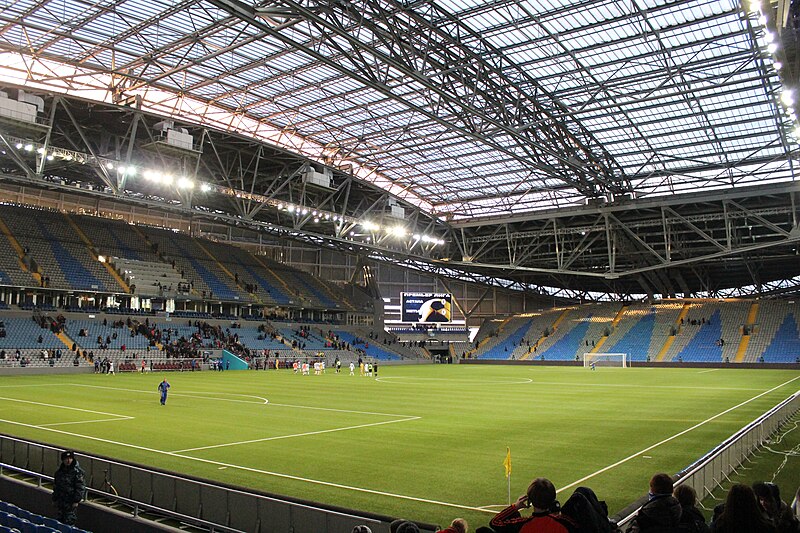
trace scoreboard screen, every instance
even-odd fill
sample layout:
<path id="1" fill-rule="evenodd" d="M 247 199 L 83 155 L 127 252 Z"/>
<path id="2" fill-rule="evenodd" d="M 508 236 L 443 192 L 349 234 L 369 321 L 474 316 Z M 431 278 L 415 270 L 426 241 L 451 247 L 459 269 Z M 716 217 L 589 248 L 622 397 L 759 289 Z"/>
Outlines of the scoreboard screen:
<path id="1" fill-rule="evenodd" d="M 401 295 L 401 304 L 402 322 L 426 323 L 440 323 L 451 322 L 452 318 L 452 295 L 448 293 L 417 293 L 403 292 Z"/>

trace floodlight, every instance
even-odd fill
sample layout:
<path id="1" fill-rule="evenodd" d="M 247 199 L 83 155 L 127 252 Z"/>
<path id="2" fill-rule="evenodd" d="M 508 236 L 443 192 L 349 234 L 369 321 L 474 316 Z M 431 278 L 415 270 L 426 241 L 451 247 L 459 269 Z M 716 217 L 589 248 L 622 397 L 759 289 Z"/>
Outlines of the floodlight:
<path id="1" fill-rule="evenodd" d="M 369 221 L 363 221 L 362 220 L 361 225 L 365 230 L 370 231 L 376 231 L 380 229 L 379 225 L 373 222 Z"/>
<path id="2" fill-rule="evenodd" d="M 194 183 L 191 179 L 181 176 L 177 181 L 177 187 L 183 189 L 190 189 L 194 188 Z"/>
<path id="3" fill-rule="evenodd" d="M 206 183 L 202 183 L 200 187 L 200 190 L 203 192 L 208 192 L 211 190 L 211 186 L 210 185 Z"/>
<path id="4" fill-rule="evenodd" d="M 788 107 L 794 106 L 794 96 L 792 91 L 788 89 L 784 89 L 780 96 L 782 103 Z"/>
<path id="5" fill-rule="evenodd" d="M 387 229 L 392 236 L 399 237 L 404 237 L 408 234 L 405 228 L 399 225 L 391 227 Z"/>

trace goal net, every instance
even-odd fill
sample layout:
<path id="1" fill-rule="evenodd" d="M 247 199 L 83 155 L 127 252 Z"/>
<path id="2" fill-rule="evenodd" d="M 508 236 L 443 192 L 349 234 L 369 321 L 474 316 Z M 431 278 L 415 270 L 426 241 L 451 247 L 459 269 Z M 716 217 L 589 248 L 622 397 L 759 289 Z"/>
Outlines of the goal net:
<path id="1" fill-rule="evenodd" d="M 590 367 L 593 363 L 597 366 L 603 366 L 626 367 L 628 366 L 628 358 L 626 353 L 584 353 L 583 356 L 584 367 Z"/>

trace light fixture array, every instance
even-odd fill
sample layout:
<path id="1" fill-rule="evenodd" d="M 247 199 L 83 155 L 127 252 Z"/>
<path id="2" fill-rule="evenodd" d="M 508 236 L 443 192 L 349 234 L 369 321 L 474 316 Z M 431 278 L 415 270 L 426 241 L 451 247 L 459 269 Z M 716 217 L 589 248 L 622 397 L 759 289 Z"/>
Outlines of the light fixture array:
<path id="1" fill-rule="evenodd" d="M 360 227 L 366 234 L 358 233 L 354 230 L 349 233 L 350 237 L 365 237 L 365 241 L 371 241 L 380 233 L 399 239 L 410 238 L 410 248 L 421 242 L 434 246 L 445 245 L 445 240 L 434 236 L 415 233 L 411 235 L 405 227 L 398 223 L 381 225 L 369 220 L 361 220 L 332 212 L 298 205 L 222 186 L 197 181 L 184 176 L 176 176 L 168 172 L 152 169 L 140 169 L 133 165 L 128 165 L 111 159 L 96 157 L 92 155 L 72 150 L 46 146 L 26 139 L 12 138 L 11 141 L 16 149 L 28 153 L 46 157 L 48 161 L 58 160 L 103 168 L 107 172 L 115 172 L 122 177 L 131 178 L 140 176 L 147 182 L 190 192 L 196 188 L 201 192 L 207 193 L 213 192 L 242 199 L 247 199 L 259 202 L 298 217 L 311 216 L 314 223 L 328 222 L 341 225 L 349 224 Z"/>
<path id="2" fill-rule="evenodd" d="M 767 18 L 760 0 L 744 0 L 749 15 L 756 17 L 755 27 L 759 48 L 771 56 L 773 66 L 783 82 L 784 77 L 781 73 L 783 65 L 777 55 L 779 45 L 777 36 L 769 30 Z M 796 143 L 800 143 L 800 127 L 795 110 L 795 94 L 793 89 L 784 85 L 780 93 L 779 104 L 786 118 L 790 136 Z"/>

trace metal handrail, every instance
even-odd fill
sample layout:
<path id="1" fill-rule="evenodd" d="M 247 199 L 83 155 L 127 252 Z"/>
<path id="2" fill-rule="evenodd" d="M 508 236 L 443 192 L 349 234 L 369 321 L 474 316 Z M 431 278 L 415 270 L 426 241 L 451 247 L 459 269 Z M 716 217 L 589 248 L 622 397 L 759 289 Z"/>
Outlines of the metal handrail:
<path id="1" fill-rule="evenodd" d="M 134 500 L 108 492 L 86 487 L 86 494 L 85 501 L 97 503 L 97 501 L 90 499 L 89 495 L 100 497 L 105 500 L 112 500 L 116 503 L 120 503 L 132 509 L 132 517 L 146 520 L 140 516 L 142 511 L 160 515 L 188 525 L 206 530 L 212 533 L 246 533 L 246 532 L 166 509 Z M 53 483 L 54 477 L 22 468 L 6 463 L 0 462 L 0 475 L 5 475 L 4 471 L 7 470 L 35 478 L 37 487 L 45 489 L 44 482 Z"/>
<path id="2" fill-rule="evenodd" d="M 791 412 L 785 416 L 784 421 L 777 421 L 778 426 L 800 410 L 800 391 L 793 394 L 739 430 L 696 461 L 685 468 L 677 474 L 678 478 L 673 485 L 676 486 L 685 483 L 693 477 L 712 465 L 714 460 L 740 442 L 752 432 L 783 413 L 787 407 Z M 623 531 L 638 512 L 646 498 L 643 497 L 622 510 L 617 516 L 617 523 Z M 762 445 L 765 439 L 762 432 L 759 439 L 750 446 L 746 453 L 752 452 L 756 448 Z M 735 470 L 734 465 L 727 465 L 725 474 Z M 704 498 L 700 495 L 699 500 Z"/>

